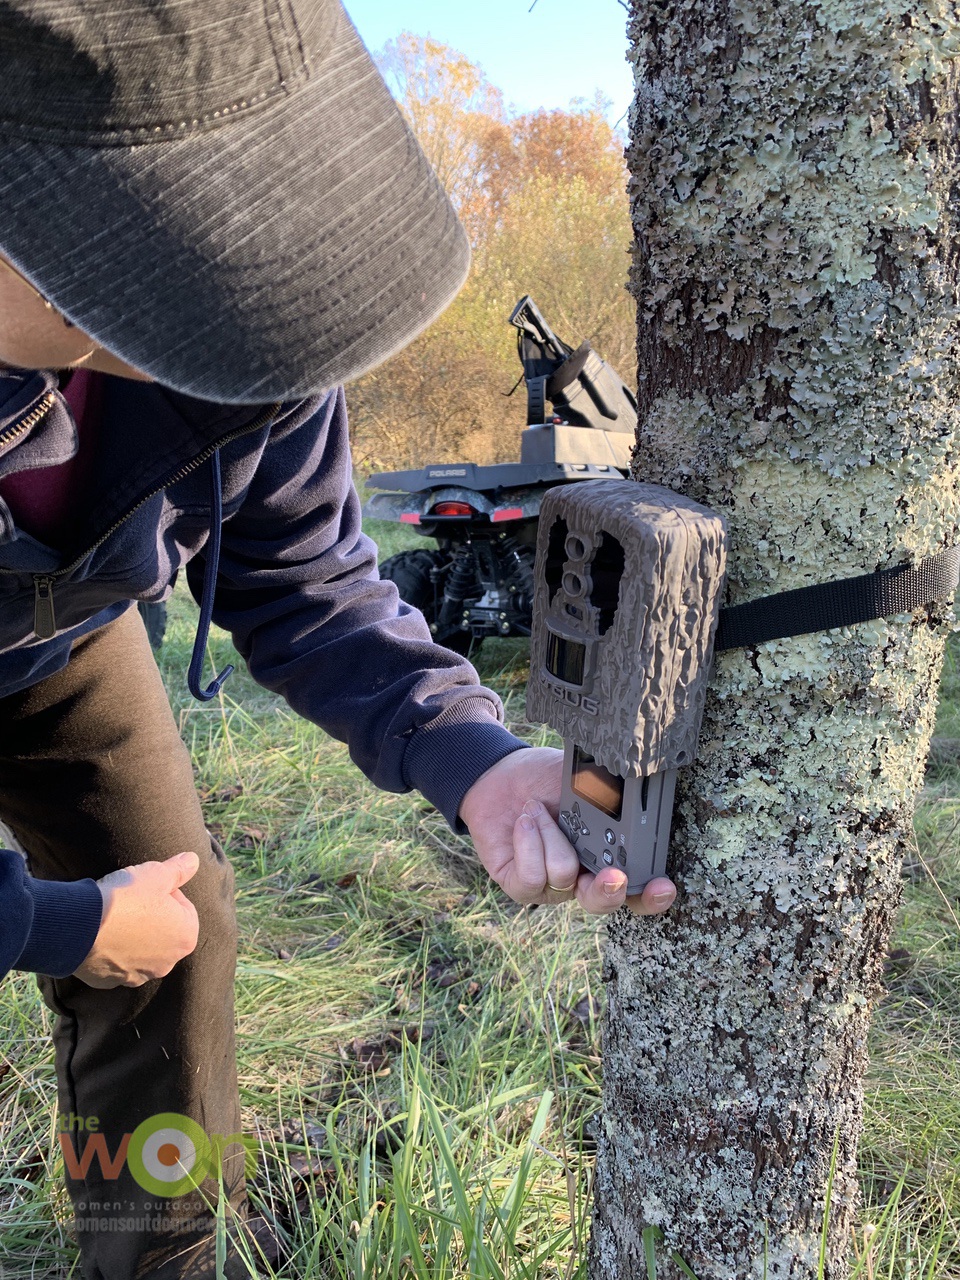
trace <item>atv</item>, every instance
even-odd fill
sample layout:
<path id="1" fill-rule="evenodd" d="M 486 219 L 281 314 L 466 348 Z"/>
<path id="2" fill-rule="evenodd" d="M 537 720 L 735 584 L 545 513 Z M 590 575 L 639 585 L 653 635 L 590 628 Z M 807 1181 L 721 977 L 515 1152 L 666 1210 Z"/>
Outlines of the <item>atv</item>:
<path id="1" fill-rule="evenodd" d="M 138 608 L 143 620 L 152 649 L 156 652 L 162 647 L 167 621 L 167 607 L 165 602 L 157 603 L 150 603 L 139 601 Z"/>
<path id="2" fill-rule="evenodd" d="M 438 548 L 404 550 L 380 564 L 380 577 L 395 582 L 402 600 L 422 611 L 438 644 L 464 654 L 487 638 L 531 635 L 537 526 L 542 499 L 550 487 L 604 477 L 615 480 L 626 478 L 637 425 L 637 401 L 617 373 L 585 342 L 575 350 L 554 335 L 528 294 L 519 301 L 508 321 L 518 330 L 517 343 L 527 394 L 527 426 L 521 435 L 520 462 L 486 466 L 466 462 L 437 464 L 422 469 L 375 474 L 365 484 L 377 492 L 365 503 L 364 514 L 372 519 L 398 521 L 435 540 Z"/>

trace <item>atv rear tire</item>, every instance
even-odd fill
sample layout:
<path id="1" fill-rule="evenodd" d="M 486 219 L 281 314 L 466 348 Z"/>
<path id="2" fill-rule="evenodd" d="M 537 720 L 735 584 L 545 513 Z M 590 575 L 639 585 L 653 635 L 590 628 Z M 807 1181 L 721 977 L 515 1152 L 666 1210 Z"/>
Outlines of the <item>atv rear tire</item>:
<path id="1" fill-rule="evenodd" d="M 156 652 L 162 647 L 167 621 L 167 608 L 166 603 L 148 603 L 142 601 L 138 603 L 138 608 L 144 623 L 152 649 Z"/>
<path id="2" fill-rule="evenodd" d="M 399 552 L 379 565 L 380 578 L 391 581 L 396 585 L 402 600 L 422 612 L 428 624 L 433 629 L 437 619 L 437 612 L 434 586 L 430 578 L 431 569 L 436 565 L 442 564 L 445 558 L 442 552 L 422 549 Z M 434 638 L 438 644 L 460 654 L 467 654 L 473 641 L 474 649 L 479 648 L 480 640 L 474 640 L 470 632 L 455 628 L 442 636 L 434 631 Z M 438 596 L 442 603 L 442 590 Z"/>

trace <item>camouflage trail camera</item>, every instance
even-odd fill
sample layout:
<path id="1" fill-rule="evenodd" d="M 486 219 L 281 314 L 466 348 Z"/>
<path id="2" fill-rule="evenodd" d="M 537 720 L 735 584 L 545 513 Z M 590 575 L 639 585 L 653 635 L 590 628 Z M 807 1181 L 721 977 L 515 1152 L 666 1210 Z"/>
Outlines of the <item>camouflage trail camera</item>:
<path id="1" fill-rule="evenodd" d="M 527 716 L 550 724 L 566 740 L 560 823 L 587 871 L 615 865 L 626 871 L 631 895 L 664 871 L 677 769 L 694 760 L 709 675 L 726 561 L 726 528 L 721 516 L 660 486 L 599 479 L 554 488 L 544 499 L 539 526 Z"/>

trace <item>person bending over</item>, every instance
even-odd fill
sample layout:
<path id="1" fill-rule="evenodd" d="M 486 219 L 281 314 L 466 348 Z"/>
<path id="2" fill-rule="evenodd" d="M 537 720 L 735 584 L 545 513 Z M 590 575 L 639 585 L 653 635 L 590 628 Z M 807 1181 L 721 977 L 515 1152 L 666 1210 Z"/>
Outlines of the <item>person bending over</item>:
<path id="1" fill-rule="evenodd" d="M 210 620 L 227 630 L 255 680 L 346 744 L 356 765 L 380 788 L 421 791 L 459 832 L 469 831 L 486 871 L 518 903 L 579 902 L 585 911 L 606 914 L 624 905 L 625 877 L 616 867 L 588 875 L 556 824 L 561 753 L 527 747 L 503 728 L 501 704 L 464 659 L 434 644 L 424 619 L 379 578 L 352 483 L 343 384 L 385 360 L 424 329 L 454 297 L 468 271 L 468 245 L 454 212 L 338 0 L 12 0 L 0 7 L 0 814 L 28 855 L 0 850 L 0 971 L 32 970 L 53 1013 L 59 1106 L 71 1143 L 95 1125 L 108 1153 L 145 1124 L 137 1168 L 66 1162 L 85 1280 L 213 1278 L 218 1177 L 240 1224 L 244 1207 L 243 1148 L 227 1144 L 215 1177 L 182 1179 L 182 1134 L 239 1134 L 233 1003 L 236 931 L 232 867 L 205 827 L 191 770 L 134 602 L 166 599 L 181 568 L 202 609 L 188 682 L 198 698 L 214 697 L 225 673 L 204 688 L 200 676 Z M 640 914 L 666 910 L 676 890 L 660 879 L 627 904 Z M 225 1274 L 247 1274 L 232 1245 Z"/>

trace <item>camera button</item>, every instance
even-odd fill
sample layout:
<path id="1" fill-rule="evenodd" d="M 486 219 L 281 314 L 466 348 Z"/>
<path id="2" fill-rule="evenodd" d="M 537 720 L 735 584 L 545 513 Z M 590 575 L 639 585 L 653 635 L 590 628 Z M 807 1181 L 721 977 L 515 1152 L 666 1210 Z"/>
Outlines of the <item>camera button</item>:
<path id="1" fill-rule="evenodd" d="M 613 865 L 614 858 L 612 852 L 609 850 L 605 849 L 602 854 L 603 860 L 606 865 Z"/>
<path id="2" fill-rule="evenodd" d="M 607 829 L 605 832 L 604 837 L 607 844 L 614 845 L 617 839 L 616 835 L 612 829 Z"/>

